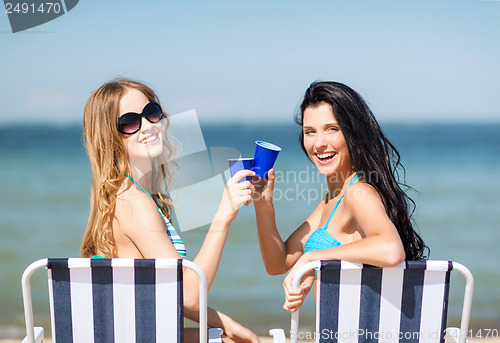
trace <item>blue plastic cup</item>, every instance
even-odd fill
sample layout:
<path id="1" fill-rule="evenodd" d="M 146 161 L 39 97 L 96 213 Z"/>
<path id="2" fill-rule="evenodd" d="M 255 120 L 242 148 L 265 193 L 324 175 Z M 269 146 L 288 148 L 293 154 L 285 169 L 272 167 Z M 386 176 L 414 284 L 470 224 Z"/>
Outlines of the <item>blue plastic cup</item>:
<path id="1" fill-rule="evenodd" d="M 228 159 L 228 160 L 231 176 L 232 178 L 238 171 L 243 170 L 252 170 L 253 172 L 254 166 L 254 158 L 238 158 L 236 159 Z M 248 176 L 241 179 L 240 182 L 242 182 L 246 180 L 251 182 L 252 180 L 252 176 Z"/>
<path id="2" fill-rule="evenodd" d="M 254 170 L 257 176 L 263 178 L 268 178 L 268 171 L 272 168 L 281 149 L 281 148 L 271 143 L 266 142 L 262 141 L 256 141 L 256 146 L 254 156 L 255 161 L 255 165 Z"/>

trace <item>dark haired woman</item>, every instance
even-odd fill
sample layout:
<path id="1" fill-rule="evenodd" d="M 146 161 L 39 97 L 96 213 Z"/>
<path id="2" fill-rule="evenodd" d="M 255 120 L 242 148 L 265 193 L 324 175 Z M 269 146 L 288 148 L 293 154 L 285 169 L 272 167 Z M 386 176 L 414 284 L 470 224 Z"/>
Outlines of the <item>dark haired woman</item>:
<path id="1" fill-rule="evenodd" d="M 257 180 L 254 198 L 260 247 L 267 273 L 274 275 L 289 272 L 284 281 L 285 299 L 284 309 L 294 313 L 300 307 L 313 282 L 312 272 L 303 280 L 299 290 L 292 290 L 293 276 L 302 265 L 315 260 L 345 260 L 383 267 L 394 266 L 405 260 L 423 259 L 425 244 L 412 227 L 408 205 L 413 202 L 400 187 L 395 172 L 400 165 L 398 152 L 385 136 L 368 106 L 359 94 L 344 84 L 333 82 L 313 82 L 306 91 L 296 121 L 302 128 L 300 139 L 302 149 L 326 179 L 328 192 L 305 222 L 295 230 L 284 243 L 276 227 L 273 197 L 275 175 L 272 169 L 267 180 Z"/>

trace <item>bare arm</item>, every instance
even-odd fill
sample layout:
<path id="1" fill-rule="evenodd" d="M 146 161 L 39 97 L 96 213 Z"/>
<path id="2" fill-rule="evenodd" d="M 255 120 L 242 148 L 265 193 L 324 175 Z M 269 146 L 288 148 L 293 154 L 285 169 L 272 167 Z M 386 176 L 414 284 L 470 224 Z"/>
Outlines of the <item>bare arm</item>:
<path id="1" fill-rule="evenodd" d="M 293 312 L 300 308 L 303 300 L 304 290 L 308 290 L 309 282 L 303 287 L 297 291 L 292 289 L 292 280 L 298 269 L 306 263 L 316 260 L 344 260 L 384 267 L 394 266 L 405 260 L 404 248 L 396 228 L 387 215 L 383 203 L 375 190 L 367 184 L 359 183 L 351 186 L 346 192 L 344 198 L 344 210 L 351 214 L 352 219 L 364 233 L 365 237 L 357 241 L 329 249 L 307 252 L 299 258 L 284 281 L 286 300 L 284 308 L 289 311 Z"/>
<path id="2" fill-rule="evenodd" d="M 164 221 L 159 214 L 155 202 L 145 194 L 136 194 L 127 197 L 127 200 L 122 200 L 123 203 L 117 206 L 117 217 L 120 221 L 120 230 L 133 244 L 140 253 L 141 256 L 132 256 L 136 258 L 181 258 L 168 236 Z M 184 294 L 184 305 L 189 308 L 198 309 L 199 296 L 197 287 L 198 285 L 198 279 L 196 274 L 190 270 L 185 269 L 183 286 Z M 129 257 L 126 251 L 124 254 L 119 252 L 119 257 Z"/>
<path id="3" fill-rule="evenodd" d="M 284 274 L 292 267 L 303 254 L 303 247 L 308 236 L 314 229 L 318 227 L 324 205 L 322 202 L 302 225 L 294 231 L 287 240 L 283 242 L 276 225 L 274 208 L 273 203 L 273 196 L 275 176 L 273 168 L 269 173 L 269 180 L 261 179 L 256 180 L 255 189 L 254 202 L 260 249 L 266 270 L 270 275 Z"/>
<path id="4" fill-rule="evenodd" d="M 181 258 L 175 249 L 169 237 L 163 220 L 159 214 L 155 203 L 145 194 L 139 192 L 135 193 L 131 192 L 127 200 L 123 200 L 117 214 L 121 219 L 120 228 L 125 236 L 133 243 L 143 258 Z M 239 179 L 245 176 L 250 176 L 254 172 L 246 171 L 241 171 L 228 181 L 220 205 L 200 251 L 194 261 L 206 274 L 208 290 L 214 282 L 230 224 L 235 218 L 240 207 L 251 200 L 251 192 L 249 188 L 250 182 L 237 183 Z M 197 310 L 199 305 L 198 284 L 197 275 L 187 268 L 184 272 L 184 305 L 193 310 Z"/>
<path id="5" fill-rule="evenodd" d="M 385 208 L 377 192 L 369 185 L 362 183 L 352 185 L 346 192 L 345 197 L 345 210 L 352 215 L 352 219 L 365 235 L 363 239 L 334 248 L 318 251 L 312 251 L 305 254 L 304 259 L 310 261 L 321 259 L 328 260 L 344 260 L 368 264 L 381 267 L 388 267 L 396 265 L 405 260 L 405 254 L 403 245 L 396 228 L 387 215 Z"/>
<path id="6" fill-rule="evenodd" d="M 224 314 L 211 308 L 208 308 L 207 313 L 207 321 L 208 327 L 213 328 L 221 328 L 223 331 L 223 335 L 229 338 L 234 342 L 249 343 L 258 343 L 259 341 L 256 335 L 251 331 Z M 197 322 L 199 321 L 199 312 L 187 309 L 186 308 L 184 314 L 186 318 L 187 318 Z"/>
<path id="7" fill-rule="evenodd" d="M 193 262 L 202 268 L 207 278 L 207 288 L 210 289 L 215 279 L 230 225 L 236 217 L 240 207 L 244 204 L 248 205 L 251 200 L 251 196 L 253 187 L 249 181 L 238 183 L 241 178 L 254 175 L 254 172 L 244 170 L 235 174 L 227 183 L 218 209 L 211 224 L 201 248 Z"/>

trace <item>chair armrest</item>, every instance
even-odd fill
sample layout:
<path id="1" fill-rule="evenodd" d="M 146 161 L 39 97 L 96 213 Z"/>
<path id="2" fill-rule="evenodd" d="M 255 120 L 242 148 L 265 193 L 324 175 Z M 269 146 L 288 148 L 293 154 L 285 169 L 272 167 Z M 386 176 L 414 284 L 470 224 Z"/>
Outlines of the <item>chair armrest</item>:
<path id="1" fill-rule="evenodd" d="M 269 333 L 272 337 L 273 335 L 274 343 L 286 343 L 286 339 L 284 330 L 282 329 L 271 329 L 269 332 Z"/>
<path id="2" fill-rule="evenodd" d="M 223 332 L 223 330 L 219 328 L 209 328 L 209 334 L 208 332 L 209 338 L 209 343 L 222 343 L 221 336 L 221 335 Z"/>
<path id="3" fill-rule="evenodd" d="M 34 327 L 34 332 L 35 342 L 33 343 L 42 343 L 44 338 L 44 331 L 43 327 Z M 32 343 L 28 341 L 28 337 L 25 337 L 22 342 L 23 343 Z"/>

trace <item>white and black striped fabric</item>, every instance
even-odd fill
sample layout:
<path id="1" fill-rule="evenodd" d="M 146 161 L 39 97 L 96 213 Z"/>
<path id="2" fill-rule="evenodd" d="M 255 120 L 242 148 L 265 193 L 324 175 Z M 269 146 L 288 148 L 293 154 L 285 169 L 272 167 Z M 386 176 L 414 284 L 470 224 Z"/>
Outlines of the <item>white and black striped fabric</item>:
<path id="1" fill-rule="evenodd" d="M 321 267 L 318 273 L 316 339 L 320 342 L 338 343 L 355 342 L 379 342 L 390 343 L 395 342 L 418 343 L 444 342 L 444 333 L 446 326 L 450 275 L 453 265 L 448 261 L 407 261 L 396 267 L 383 269 L 371 266 L 341 261 L 321 261 Z"/>
<path id="2" fill-rule="evenodd" d="M 182 282 L 182 260 L 162 259 L 151 260 L 127 259 L 98 259 L 71 258 L 67 259 L 48 259 L 49 293 L 51 309 L 53 343 L 64 343 L 79 342 L 83 343 L 118 342 L 183 342 L 183 305 Z"/>

